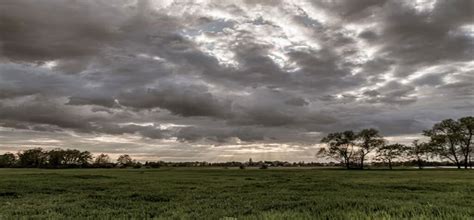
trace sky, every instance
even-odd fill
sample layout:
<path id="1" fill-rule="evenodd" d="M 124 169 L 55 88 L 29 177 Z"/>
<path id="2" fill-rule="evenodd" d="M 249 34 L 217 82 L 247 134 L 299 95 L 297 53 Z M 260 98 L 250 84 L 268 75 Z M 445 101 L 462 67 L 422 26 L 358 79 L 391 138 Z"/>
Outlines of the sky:
<path id="1" fill-rule="evenodd" d="M 236 161 L 255 160 L 319 161 L 315 156 L 321 137 L 331 132 L 377 128 L 391 142 L 407 143 L 421 136 L 421 131 L 444 119 L 474 115 L 474 1 L 470 0 L 346 0 L 283 1 L 271 0 L 201 0 L 197 1 L 143 0 L 1 0 L 0 5 L 0 152 L 14 152 L 31 147 L 56 148 L 72 148 L 111 155 L 128 154 L 139 160 L 192 161 Z"/>

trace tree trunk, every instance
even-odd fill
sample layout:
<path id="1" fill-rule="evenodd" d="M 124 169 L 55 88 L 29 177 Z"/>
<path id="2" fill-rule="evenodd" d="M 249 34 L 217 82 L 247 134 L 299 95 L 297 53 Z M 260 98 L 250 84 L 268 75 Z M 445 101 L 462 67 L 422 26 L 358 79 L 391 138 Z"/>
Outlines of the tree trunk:
<path id="1" fill-rule="evenodd" d="M 388 161 L 389 169 L 392 170 L 392 164 L 390 158 Z"/>
<path id="2" fill-rule="evenodd" d="M 417 159 L 418 168 L 421 169 L 422 169 L 423 166 L 422 161 L 421 159 Z"/>
<path id="3" fill-rule="evenodd" d="M 464 168 L 467 169 L 468 169 L 468 167 L 470 163 L 470 145 L 471 139 L 470 137 L 467 143 L 466 142 L 466 147 L 464 155 Z"/>
<path id="4" fill-rule="evenodd" d="M 468 164 L 470 169 L 472 169 L 472 160 L 471 155 L 472 151 L 469 151 L 468 158 Z"/>
<path id="5" fill-rule="evenodd" d="M 360 169 L 363 170 L 364 168 L 364 161 L 365 157 L 364 159 L 365 155 L 362 155 L 361 158 L 361 162 Z"/>
<path id="6" fill-rule="evenodd" d="M 469 164 L 468 160 L 469 156 L 468 157 L 469 153 L 465 155 L 465 159 L 464 168 L 467 169 L 468 169 L 468 162 Z"/>
<path id="7" fill-rule="evenodd" d="M 467 141 L 466 146 L 467 150 L 466 148 L 467 153 L 466 154 L 465 169 L 469 168 L 468 167 L 468 163 L 470 167 L 472 170 L 471 155 L 471 142 L 473 134 L 471 129 L 470 131 L 469 129 L 469 137 Z"/>
<path id="8" fill-rule="evenodd" d="M 458 169 L 461 169 L 461 164 L 458 159 L 456 155 L 454 154 L 456 153 L 453 153 L 455 161 L 455 163 Z"/>
<path id="9" fill-rule="evenodd" d="M 454 144 L 450 139 L 450 150 L 452 155 L 453 155 L 455 163 L 458 169 L 461 169 L 461 165 L 457 156 L 456 151 L 454 145 Z"/>

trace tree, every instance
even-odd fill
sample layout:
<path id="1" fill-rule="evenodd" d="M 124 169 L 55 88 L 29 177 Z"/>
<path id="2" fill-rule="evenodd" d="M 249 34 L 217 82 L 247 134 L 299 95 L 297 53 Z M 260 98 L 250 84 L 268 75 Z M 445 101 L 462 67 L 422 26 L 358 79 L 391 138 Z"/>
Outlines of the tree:
<path id="1" fill-rule="evenodd" d="M 48 167 L 55 168 L 87 167 L 90 163 L 93 157 L 89 151 L 82 151 L 75 149 L 69 149 L 65 150 L 57 148 L 49 151 L 45 151 L 44 153 L 47 157 L 46 160 Z"/>
<path id="2" fill-rule="evenodd" d="M 54 149 L 48 152 L 47 151 L 48 159 L 48 164 L 49 166 L 54 168 L 65 167 L 76 167 L 80 166 L 82 167 L 87 166 L 92 159 L 92 155 L 90 152 L 86 151 L 81 151 L 74 149 L 69 149 L 65 150 L 61 149 Z"/>
<path id="3" fill-rule="evenodd" d="M 16 161 L 16 156 L 12 153 L 8 153 L 8 152 L 0 156 L 0 168 L 2 167 L 6 168 L 9 167 L 13 167 L 15 165 Z"/>
<path id="4" fill-rule="evenodd" d="M 53 168 L 59 168 L 65 165 L 65 157 L 66 155 L 64 150 L 60 149 L 54 149 L 49 151 L 48 150 L 47 155 L 48 165 Z"/>
<path id="5" fill-rule="evenodd" d="M 424 165 L 425 160 L 429 158 L 429 154 L 432 152 L 432 148 L 430 144 L 424 142 L 420 143 L 419 140 L 414 140 L 411 147 L 407 148 L 407 155 L 412 159 L 414 159 L 419 169 L 422 169 Z"/>
<path id="6" fill-rule="evenodd" d="M 92 154 L 88 151 L 83 151 L 79 153 L 76 164 L 84 167 L 89 165 L 93 158 Z"/>
<path id="7" fill-rule="evenodd" d="M 110 157 L 106 154 L 102 154 L 104 153 L 101 154 L 96 157 L 96 158 L 94 163 L 98 165 L 103 165 L 111 163 L 111 161 Z"/>
<path id="8" fill-rule="evenodd" d="M 65 151 L 65 164 L 70 165 L 78 165 L 79 163 L 81 152 L 79 150 L 73 149 L 68 149 L 66 150 Z"/>
<path id="9" fill-rule="evenodd" d="M 132 164 L 133 168 L 138 169 L 142 168 L 143 165 L 141 165 L 143 164 L 135 160 L 133 160 Z"/>
<path id="10" fill-rule="evenodd" d="M 29 149 L 18 153 L 19 161 L 20 166 L 25 167 L 37 167 L 35 168 L 41 167 L 45 165 L 47 161 L 47 155 L 45 151 L 44 152 L 42 148 L 32 148 L 34 149 Z"/>
<path id="11" fill-rule="evenodd" d="M 129 155 L 125 154 L 124 155 L 120 155 L 118 159 L 117 160 L 117 164 L 121 167 L 125 167 L 129 166 L 133 164 L 133 160 L 132 159 Z"/>
<path id="12" fill-rule="evenodd" d="M 433 147 L 434 152 L 442 158 L 445 158 L 456 164 L 457 168 L 460 169 L 461 167 L 461 160 L 460 160 L 463 156 L 462 140 L 463 140 L 461 133 L 461 127 L 460 123 L 452 119 L 446 119 L 439 123 L 435 124 L 431 130 L 426 130 L 422 133 L 426 136 L 430 138 L 430 142 Z"/>
<path id="13" fill-rule="evenodd" d="M 467 169 L 469 165 L 472 170 L 471 154 L 473 149 L 472 143 L 473 139 L 474 127 L 474 117 L 470 116 L 468 117 L 464 117 L 459 119 L 458 122 L 460 126 L 460 136 L 461 140 L 460 142 L 464 158 L 464 161 L 465 169 Z"/>
<path id="14" fill-rule="evenodd" d="M 348 131 L 332 133 L 329 134 L 321 140 L 322 143 L 326 143 L 328 146 L 328 148 L 321 148 L 317 154 L 320 155 L 324 155 L 341 161 L 345 165 L 347 169 L 350 169 L 351 160 L 353 158 L 355 142 L 358 136 L 352 131 L 348 130 Z"/>
<path id="15" fill-rule="evenodd" d="M 376 158 L 380 159 L 383 161 L 387 161 L 388 163 L 389 169 L 392 169 L 392 162 L 397 159 L 401 157 L 407 152 L 407 148 L 405 145 L 399 144 L 395 144 L 385 145 L 377 149 L 377 151 Z"/>
<path id="16" fill-rule="evenodd" d="M 359 147 L 358 154 L 360 161 L 360 169 L 364 169 L 364 161 L 367 155 L 368 154 L 375 149 L 379 148 L 385 144 L 385 141 L 381 135 L 380 135 L 378 130 L 371 128 L 367 129 L 364 129 L 357 134 L 358 146 Z"/>

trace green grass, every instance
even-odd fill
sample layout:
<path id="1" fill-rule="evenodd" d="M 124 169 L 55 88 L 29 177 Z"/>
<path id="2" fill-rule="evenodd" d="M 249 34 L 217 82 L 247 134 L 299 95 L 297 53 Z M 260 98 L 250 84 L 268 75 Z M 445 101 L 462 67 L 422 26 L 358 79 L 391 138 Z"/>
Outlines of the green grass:
<path id="1" fill-rule="evenodd" d="M 474 219 L 474 172 L 461 170 L 397 170 L 393 171 L 383 170 L 357 171 L 311 169 L 279 169 L 257 170 L 215 169 L 81 169 L 59 170 L 25 169 L 0 169 L 0 219 L 36 218 L 41 219 L 62 219 L 66 218 L 85 219 L 278 219 Z"/>

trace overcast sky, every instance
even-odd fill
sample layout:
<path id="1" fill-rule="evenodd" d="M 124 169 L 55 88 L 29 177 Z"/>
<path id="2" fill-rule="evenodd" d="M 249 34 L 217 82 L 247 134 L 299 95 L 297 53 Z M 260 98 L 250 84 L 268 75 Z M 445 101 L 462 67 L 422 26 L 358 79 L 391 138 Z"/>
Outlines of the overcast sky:
<path id="1" fill-rule="evenodd" d="M 188 161 L 200 160 L 217 161 L 246 160 L 250 157 L 256 160 L 314 161 L 320 138 L 329 132 L 372 127 L 378 129 L 392 141 L 408 142 L 420 136 L 420 132 L 443 119 L 473 115 L 474 101 L 474 0 L 410 0 L 306 1 L 246 0 L 219 1 L 45 0 L 1 0 L 0 5 L 0 152 L 13 152 L 34 146 L 72 148 L 113 155 L 127 153 L 140 160 Z"/>

